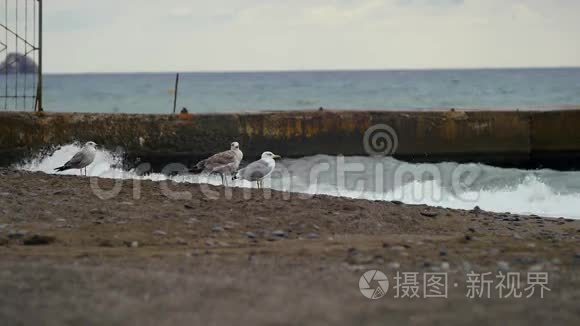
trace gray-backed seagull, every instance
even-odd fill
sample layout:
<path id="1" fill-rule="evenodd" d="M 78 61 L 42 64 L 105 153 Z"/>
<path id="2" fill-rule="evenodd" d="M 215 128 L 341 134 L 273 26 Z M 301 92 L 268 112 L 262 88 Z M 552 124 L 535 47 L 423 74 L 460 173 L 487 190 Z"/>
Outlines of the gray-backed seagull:
<path id="1" fill-rule="evenodd" d="M 59 172 L 71 169 L 80 169 L 80 174 L 83 175 L 83 167 L 84 169 L 84 175 L 87 175 L 86 167 L 92 163 L 96 155 L 96 143 L 89 141 L 83 146 L 81 150 L 74 155 L 71 159 L 62 166 L 54 169 L 54 170 Z"/>
<path id="2" fill-rule="evenodd" d="M 257 183 L 258 189 L 263 188 L 263 179 L 269 176 L 273 171 L 275 167 L 275 159 L 281 157 L 268 151 L 263 153 L 260 160 L 251 163 L 244 168 L 239 170 L 233 178 L 234 179 L 242 179 Z"/>
<path id="3" fill-rule="evenodd" d="M 226 176 L 234 174 L 238 170 L 240 163 L 243 158 L 243 154 L 239 147 L 239 142 L 232 142 L 230 148 L 230 150 L 218 153 L 196 164 L 195 168 L 191 172 L 198 173 L 202 173 L 202 172 L 211 174 L 214 173 L 220 174 L 222 180 L 222 184 L 227 186 L 227 180 Z"/>

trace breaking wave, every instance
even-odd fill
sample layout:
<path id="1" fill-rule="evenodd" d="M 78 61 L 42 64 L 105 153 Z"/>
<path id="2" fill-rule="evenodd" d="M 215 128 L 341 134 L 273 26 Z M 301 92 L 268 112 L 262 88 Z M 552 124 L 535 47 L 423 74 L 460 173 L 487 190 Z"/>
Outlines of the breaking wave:
<path id="1" fill-rule="evenodd" d="M 422 204 L 460 209 L 472 209 L 476 206 L 488 211 L 522 214 L 534 214 L 542 216 L 580 218 L 580 171 L 565 172 L 550 170 L 529 170 L 498 168 L 481 164 L 460 164 L 452 162 L 433 164 L 411 164 L 388 157 L 380 158 L 317 155 L 298 159 L 285 159 L 280 161 L 270 180 L 264 182 L 265 186 L 273 189 L 308 194 L 320 194 L 372 200 L 399 201 L 410 204 Z M 159 181 L 170 179 L 176 182 L 221 184 L 221 178 L 214 176 L 179 175 L 171 177 L 160 173 L 142 175 L 134 170 L 123 170 L 120 154 L 99 150 L 93 163 L 88 169 L 89 176 L 120 179 L 138 179 Z M 71 144 L 59 148 L 50 156 L 39 157 L 19 166 L 21 170 L 38 171 L 53 174 L 56 167 L 60 166 L 80 149 L 79 145 Z M 232 185 L 238 187 L 252 187 L 249 182 L 237 180 Z M 79 170 L 68 170 L 60 174 L 79 175 Z"/>

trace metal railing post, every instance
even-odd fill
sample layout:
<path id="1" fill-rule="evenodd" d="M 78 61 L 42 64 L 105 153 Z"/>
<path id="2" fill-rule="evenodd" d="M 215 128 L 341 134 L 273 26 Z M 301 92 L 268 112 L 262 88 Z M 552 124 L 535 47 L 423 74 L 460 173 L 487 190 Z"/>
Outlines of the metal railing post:
<path id="1" fill-rule="evenodd" d="M 177 97 L 178 93 L 179 75 L 179 73 L 177 73 L 176 76 L 174 92 L 173 112 L 174 115 L 176 112 Z"/>
<path id="2" fill-rule="evenodd" d="M 39 22 L 38 31 L 39 35 L 38 44 L 38 51 L 39 55 L 38 64 L 38 73 L 37 96 L 37 104 L 35 109 L 38 113 L 43 111 L 42 101 L 43 97 L 43 64 L 42 66 L 43 58 L 43 47 L 42 43 L 43 37 L 43 9 L 42 0 L 38 0 L 39 8 Z"/>

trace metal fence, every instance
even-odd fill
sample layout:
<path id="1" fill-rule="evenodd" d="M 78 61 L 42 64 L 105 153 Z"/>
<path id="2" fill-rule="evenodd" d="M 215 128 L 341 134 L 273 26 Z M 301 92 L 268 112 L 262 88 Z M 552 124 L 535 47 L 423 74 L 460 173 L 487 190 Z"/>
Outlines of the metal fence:
<path id="1" fill-rule="evenodd" d="M 0 0 L 0 108 L 6 110 L 29 110 L 42 111 L 42 0 Z"/>

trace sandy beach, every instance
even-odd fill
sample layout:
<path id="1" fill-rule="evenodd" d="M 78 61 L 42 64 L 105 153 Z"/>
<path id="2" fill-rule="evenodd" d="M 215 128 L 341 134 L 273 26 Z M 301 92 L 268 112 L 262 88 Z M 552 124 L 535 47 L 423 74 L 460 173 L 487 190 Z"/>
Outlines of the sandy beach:
<path id="1" fill-rule="evenodd" d="M 0 326 L 41 325 L 347 325 L 580 325 L 580 82 L 579 1 L 468 0 L 248 1 L 55 1 L 23 0 L 0 2 Z"/>
<path id="2" fill-rule="evenodd" d="M 295 194 L 272 192 L 270 200 L 255 189 L 246 200 L 242 189 L 234 189 L 230 198 L 209 199 L 194 184 L 172 184 L 171 190 L 191 192 L 191 200 L 173 200 L 163 195 L 158 182 L 141 181 L 139 200 L 132 182 L 126 180 L 118 196 L 102 201 L 91 191 L 89 178 L 0 170 L 0 291 L 0 318 L 8 324 L 139 324 L 150 325 L 233 324 L 360 324 L 373 325 L 396 324 L 466 324 L 484 325 L 502 321 L 515 325 L 576 324 L 580 319 L 577 303 L 580 298 L 580 221 L 484 212 L 480 210 L 464 211 L 402 204 L 397 202 L 378 202 L 321 196 L 304 199 Z M 550 278 L 543 298 L 537 293 L 529 298 L 500 298 L 494 285 L 490 297 L 470 298 L 467 274 L 473 271 L 495 275 L 499 272 L 522 274 L 522 290 L 529 272 L 546 272 Z M 359 279 L 366 270 L 379 270 L 387 275 L 391 285 L 383 298 L 376 300 L 365 299 L 359 288 Z M 419 298 L 398 298 L 395 286 L 397 272 L 416 272 L 419 276 Z M 423 277 L 424 273 L 446 273 L 447 277 L 447 298 L 424 298 Z M 99 179 L 101 188 L 113 187 L 114 180 Z M 225 188 L 209 186 L 211 190 L 223 193 Z"/>

